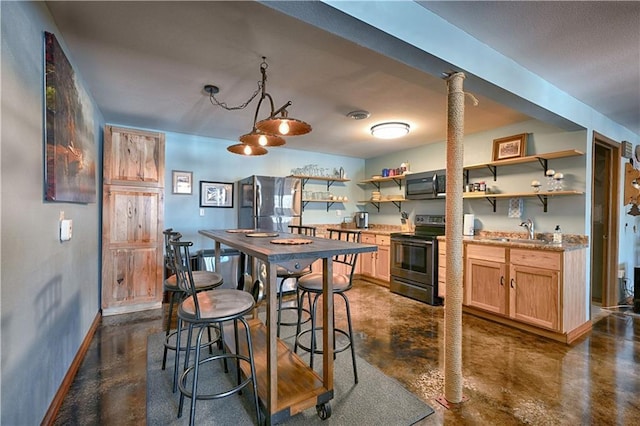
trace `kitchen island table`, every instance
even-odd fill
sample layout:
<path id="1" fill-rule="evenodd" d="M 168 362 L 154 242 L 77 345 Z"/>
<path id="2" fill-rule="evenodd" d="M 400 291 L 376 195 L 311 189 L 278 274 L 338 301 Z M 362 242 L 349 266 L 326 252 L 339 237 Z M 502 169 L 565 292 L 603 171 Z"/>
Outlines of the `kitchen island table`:
<path id="1" fill-rule="evenodd" d="M 328 418 L 331 413 L 329 401 L 333 398 L 333 321 L 326 321 L 333 318 L 333 265 L 332 256 L 344 254 L 372 252 L 378 250 L 375 245 L 363 244 L 306 236 L 301 240 L 299 234 L 280 233 L 276 236 L 266 231 L 262 237 L 259 229 L 252 234 L 238 230 L 200 230 L 199 233 L 214 240 L 216 268 L 219 268 L 221 244 L 237 249 L 245 255 L 262 261 L 266 267 L 266 324 L 255 318 L 250 322 L 258 386 L 258 394 L 265 413 L 267 424 L 277 423 L 315 405 L 320 418 Z M 277 338 L 277 280 L 276 265 L 281 265 L 291 270 L 303 269 L 317 259 L 322 259 L 323 269 L 323 357 L 322 378 L 315 372 L 283 342 Z M 232 341 L 229 347 L 234 348 Z"/>

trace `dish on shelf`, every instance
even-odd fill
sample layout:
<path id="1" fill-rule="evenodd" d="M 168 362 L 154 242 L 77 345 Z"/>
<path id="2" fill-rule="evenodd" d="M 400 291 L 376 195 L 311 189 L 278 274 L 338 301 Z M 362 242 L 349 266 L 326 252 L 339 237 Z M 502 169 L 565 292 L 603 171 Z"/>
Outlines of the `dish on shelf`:
<path id="1" fill-rule="evenodd" d="M 383 177 L 380 175 L 374 175 L 370 178 L 373 179 L 380 179 Z"/>

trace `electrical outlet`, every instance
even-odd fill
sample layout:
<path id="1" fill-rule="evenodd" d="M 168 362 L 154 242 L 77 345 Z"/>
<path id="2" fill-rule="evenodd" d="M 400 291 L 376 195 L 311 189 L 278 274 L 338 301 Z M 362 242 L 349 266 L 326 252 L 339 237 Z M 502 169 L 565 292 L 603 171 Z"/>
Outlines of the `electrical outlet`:
<path id="1" fill-rule="evenodd" d="M 340 210 L 336 210 L 336 214 L 337 216 L 341 216 L 342 215 L 342 211 Z"/>
<path id="2" fill-rule="evenodd" d="M 204 208 L 200 208 L 199 213 L 200 216 L 204 216 L 205 215 L 205 211 Z"/>
<path id="3" fill-rule="evenodd" d="M 625 270 L 622 269 L 618 271 L 618 277 L 619 279 L 623 279 L 625 276 Z"/>

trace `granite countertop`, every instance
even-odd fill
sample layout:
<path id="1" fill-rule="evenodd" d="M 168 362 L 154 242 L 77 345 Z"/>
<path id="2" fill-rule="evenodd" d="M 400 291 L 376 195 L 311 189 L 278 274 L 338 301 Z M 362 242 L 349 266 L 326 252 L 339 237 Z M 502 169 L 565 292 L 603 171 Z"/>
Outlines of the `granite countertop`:
<path id="1" fill-rule="evenodd" d="M 581 235 L 567 234 L 563 235 L 563 239 L 562 243 L 552 243 L 553 233 L 536 233 L 534 240 L 529 240 L 526 234 L 502 232 L 480 231 L 477 236 L 463 236 L 463 243 L 471 243 L 469 242 L 491 245 L 497 245 L 512 248 L 518 248 L 533 249 L 549 251 L 567 251 L 580 249 L 588 247 L 588 240 L 586 236 Z M 445 240 L 443 235 L 438 239 Z"/>
<path id="2" fill-rule="evenodd" d="M 404 232 L 401 226 L 397 225 L 382 225 L 374 224 L 369 226 L 371 227 L 364 229 L 360 229 L 356 228 L 354 224 L 350 224 L 346 229 L 359 230 L 364 234 L 380 235 L 384 235 L 388 236 L 393 233 Z M 323 225 L 312 225 L 317 227 L 317 235 L 323 234 L 327 232 L 331 229 L 343 229 L 340 224 L 327 224 Z"/>

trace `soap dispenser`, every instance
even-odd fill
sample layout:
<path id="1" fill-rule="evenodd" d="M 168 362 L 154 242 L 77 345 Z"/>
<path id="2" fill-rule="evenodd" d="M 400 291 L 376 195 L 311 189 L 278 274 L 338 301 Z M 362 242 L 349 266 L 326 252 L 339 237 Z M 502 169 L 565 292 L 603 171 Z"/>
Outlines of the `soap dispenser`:
<path id="1" fill-rule="evenodd" d="M 562 233 L 561 229 L 559 225 L 556 225 L 553 235 L 553 242 L 556 243 L 562 243 Z"/>

